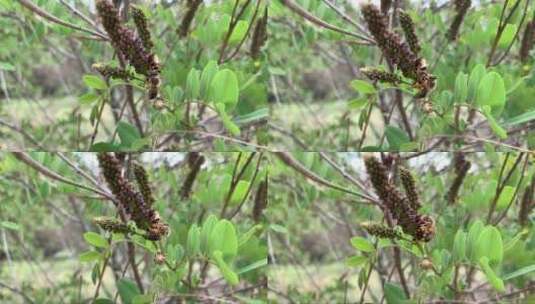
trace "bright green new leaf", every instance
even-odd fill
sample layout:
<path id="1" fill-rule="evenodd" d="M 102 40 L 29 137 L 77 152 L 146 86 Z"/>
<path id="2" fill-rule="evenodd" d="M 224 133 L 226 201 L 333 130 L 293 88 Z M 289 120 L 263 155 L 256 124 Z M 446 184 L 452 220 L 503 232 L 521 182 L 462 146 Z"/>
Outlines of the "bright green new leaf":
<path id="1" fill-rule="evenodd" d="M 95 251 L 88 251 L 80 254 L 79 257 L 80 262 L 89 262 L 97 260 L 101 258 L 101 254 L 99 252 Z"/>
<path id="2" fill-rule="evenodd" d="M 100 96 L 94 93 L 86 93 L 78 98 L 80 104 L 84 105 L 91 104 L 97 100 Z"/>
<path id="3" fill-rule="evenodd" d="M 221 251 L 225 260 L 230 261 L 237 255 L 238 247 L 238 240 L 235 228 L 233 224 L 229 220 L 223 219 L 218 222 L 214 227 L 210 235 L 209 244 L 210 252 Z"/>
<path id="4" fill-rule="evenodd" d="M 227 107 L 229 109 L 233 108 L 237 103 L 239 98 L 239 87 L 238 80 L 236 74 L 232 71 L 228 69 L 224 69 L 217 72 L 213 78 L 210 87 L 209 100 L 215 102 L 219 102 L 224 103 Z"/>
<path id="5" fill-rule="evenodd" d="M 369 260 L 369 258 L 365 256 L 362 256 L 357 255 L 349 257 L 346 260 L 346 265 L 350 267 L 357 267 L 363 264 L 367 261 Z"/>
<path id="6" fill-rule="evenodd" d="M 245 197 L 247 193 L 248 188 L 249 190 L 250 183 L 249 181 L 241 180 L 236 184 L 236 186 L 230 200 L 230 204 L 232 205 L 236 205 L 240 203 Z"/>
<path id="7" fill-rule="evenodd" d="M 374 86 L 368 82 L 361 80 L 357 79 L 352 81 L 351 80 L 350 86 L 355 90 L 361 94 L 365 95 L 369 94 L 373 94 L 377 92 Z"/>
<path id="8" fill-rule="evenodd" d="M 108 243 L 106 239 L 99 234 L 98 234 L 94 232 L 85 232 L 83 236 L 87 243 L 96 247 L 102 248 L 106 248 L 108 247 Z"/>
<path id="9" fill-rule="evenodd" d="M 454 101 L 456 103 L 464 103 L 466 100 L 468 96 L 468 75 L 460 71 L 457 75 L 455 82 Z"/>
<path id="10" fill-rule="evenodd" d="M 362 237 L 357 237 L 359 236 L 351 238 L 351 243 L 353 247 L 361 251 L 366 252 L 374 252 L 375 250 L 375 248 L 372 243 L 368 240 Z"/>
<path id="11" fill-rule="evenodd" d="M 503 210 L 508 206 L 512 199 L 516 190 L 516 187 L 509 186 L 505 186 L 502 190 L 499 197 L 497 202 L 496 207 L 499 210 Z"/>
<path id="12" fill-rule="evenodd" d="M 237 274 L 229 267 L 223 258 L 223 254 L 221 251 L 217 250 L 213 252 L 213 257 L 215 261 L 216 264 L 227 282 L 232 285 L 237 285 L 239 282 L 239 278 Z"/>
<path id="13" fill-rule="evenodd" d="M 476 242 L 476 246 L 475 259 L 479 260 L 480 258 L 485 256 L 488 257 L 490 263 L 494 265 L 499 265 L 503 258 L 503 243 L 502 239 L 501 234 L 497 228 L 493 226 L 487 225 L 481 232 Z"/>
<path id="14" fill-rule="evenodd" d="M 484 227 L 484 225 L 482 221 L 481 220 L 477 220 L 471 225 L 468 231 L 467 242 L 466 242 L 468 246 L 466 247 L 467 256 L 472 262 L 477 263 L 478 260 L 476 259 L 475 252 L 476 246 L 476 242 L 479 237 L 480 234 Z"/>
<path id="15" fill-rule="evenodd" d="M 485 256 L 484 256 L 479 260 L 479 264 L 483 271 L 488 281 L 496 290 L 500 292 L 504 292 L 505 291 L 505 287 L 503 281 L 497 276 L 493 270 L 489 265 L 489 259 Z"/>
<path id="16" fill-rule="evenodd" d="M 16 231 L 19 230 L 20 230 L 20 225 L 16 223 L 9 221 L 4 221 L 0 222 L 0 227 L 7 229 Z"/>
<path id="17" fill-rule="evenodd" d="M 461 262 L 466 256 L 466 245 L 467 233 L 465 232 L 461 229 L 459 229 L 456 234 L 454 240 L 452 252 L 452 256 L 453 260 L 457 262 Z"/>
<path id="18" fill-rule="evenodd" d="M 500 113 L 503 109 L 505 105 L 506 95 L 505 86 L 504 82 L 502 78 L 499 73 L 493 72 L 489 72 L 482 78 L 478 88 L 476 100 L 476 104 L 480 106 L 490 106 L 493 113 Z"/>
<path id="19" fill-rule="evenodd" d="M 535 271 L 535 263 L 534 265 L 530 265 L 517 270 L 502 277 L 504 281 L 512 279 L 517 277 L 522 276 L 531 272 Z"/>
<path id="20" fill-rule="evenodd" d="M 90 88 L 96 89 L 99 90 L 103 90 L 107 88 L 107 85 L 105 81 L 99 77 L 95 75 L 84 75 L 83 78 L 83 82 Z"/>
<path id="21" fill-rule="evenodd" d="M 210 254 L 208 245 L 210 236 L 215 226 L 218 222 L 218 218 L 214 215 L 210 215 L 204 222 L 201 229 L 201 251 L 206 254 L 208 255 Z"/>
<path id="22" fill-rule="evenodd" d="M 219 71 L 219 68 L 216 60 L 210 60 L 205 66 L 201 74 L 200 81 L 200 90 L 202 98 L 208 99 L 208 91 L 211 82 L 216 73 Z"/>
<path id="23" fill-rule="evenodd" d="M 190 228 L 188 232 L 186 248 L 187 256 L 192 257 L 196 255 L 200 252 L 200 236 L 201 232 L 199 227 L 195 224 L 193 224 Z"/>
<path id="24" fill-rule="evenodd" d="M 468 83 L 468 101 L 473 103 L 476 99 L 479 86 L 481 80 L 486 73 L 486 69 L 484 65 L 482 64 L 477 64 L 472 70 L 469 76 Z"/>
<path id="25" fill-rule="evenodd" d="M 193 100 L 197 99 L 200 95 L 200 78 L 201 72 L 194 68 L 193 67 L 188 74 L 186 82 L 186 87 L 185 92 L 186 96 L 189 100 Z"/>
<path id="26" fill-rule="evenodd" d="M 482 111 L 486 118 L 489 125 L 493 131 L 498 137 L 502 139 L 506 139 L 507 137 L 507 132 L 498 124 L 493 115 L 490 106 L 484 105 L 486 106 L 482 106 Z"/>

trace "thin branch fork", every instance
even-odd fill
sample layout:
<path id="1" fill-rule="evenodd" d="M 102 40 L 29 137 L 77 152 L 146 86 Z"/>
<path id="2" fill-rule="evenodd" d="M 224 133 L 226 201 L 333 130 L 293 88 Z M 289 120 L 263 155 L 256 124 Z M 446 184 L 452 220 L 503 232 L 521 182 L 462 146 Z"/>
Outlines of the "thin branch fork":
<path id="1" fill-rule="evenodd" d="M 29 0 L 18 0 L 19 3 L 34 13 L 40 16 L 49 21 L 69 28 L 87 33 L 98 37 L 104 40 L 109 40 L 108 37 L 98 32 L 81 27 L 58 18 L 45 11 L 39 7 Z"/>

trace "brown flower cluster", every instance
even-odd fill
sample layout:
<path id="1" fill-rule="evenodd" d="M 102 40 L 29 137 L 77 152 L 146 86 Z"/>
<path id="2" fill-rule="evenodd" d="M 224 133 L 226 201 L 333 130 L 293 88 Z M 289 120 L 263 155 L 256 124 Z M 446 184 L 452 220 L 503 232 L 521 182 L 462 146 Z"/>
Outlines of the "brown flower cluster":
<path id="1" fill-rule="evenodd" d="M 158 97 L 160 82 L 160 64 L 157 57 L 147 46 L 153 47 L 147 27 L 146 17 L 141 10 L 134 10 L 134 18 L 138 31 L 138 35 L 133 31 L 122 24 L 120 20 L 117 8 L 107 0 L 97 0 L 96 7 L 103 26 L 110 38 L 117 52 L 133 66 L 136 72 L 147 77 L 147 85 L 150 99 L 154 99 Z"/>
<path id="2" fill-rule="evenodd" d="M 152 206 L 155 201 L 152 192 L 149 181 L 148 180 L 147 174 L 145 170 L 142 166 L 138 164 L 134 164 L 133 170 L 136 181 L 141 193 L 143 196 L 145 202 L 150 206 Z"/>
<path id="3" fill-rule="evenodd" d="M 366 169 L 376 192 L 386 208 L 405 233 L 411 235 L 415 240 L 429 242 L 434 235 L 435 227 L 433 219 L 426 215 L 419 214 L 417 209 L 413 207 L 413 205 L 406 196 L 403 195 L 388 178 L 387 169 L 379 160 L 374 157 L 365 157 L 365 163 Z"/>
<path id="4" fill-rule="evenodd" d="M 118 207 L 122 208 L 125 212 L 136 224 L 136 226 L 146 232 L 146 238 L 152 240 L 158 240 L 167 235 L 168 231 L 168 227 L 160 218 L 157 212 L 151 208 L 150 204 L 145 201 L 143 194 L 135 190 L 133 186 L 122 174 L 122 167 L 121 163 L 116 157 L 111 154 L 105 153 L 98 153 L 98 159 L 101 171 L 106 181 L 117 201 Z"/>
<path id="5" fill-rule="evenodd" d="M 365 67 L 367 68 L 361 68 L 360 71 L 362 73 L 369 79 L 375 82 L 379 82 L 390 83 L 396 85 L 402 82 L 401 78 L 397 75 L 393 73 L 388 72 L 381 69 L 375 68 Z"/>
<path id="6" fill-rule="evenodd" d="M 148 29 L 148 25 L 147 18 L 144 13 L 141 9 L 135 6 L 131 6 L 132 16 L 138 32 L 139 36 L 142 41 L 146 51 L 151 51 L 154 45 L 151 38 L 151 35 Z"/>
<path id="7" fill-rule="evenodd" d="M 365 229 L 369 234 L 380 238 L 397 239 L 403 239 L 403 235 L 400 231 L 382 224 L 376 223 L 370 223 L 366 222 L 361 224 L 361 227 Z"/>
<path id="8" fill-rule="evenodd" d="M 400 178 L 403 186 L 405 190 L 406 195 L 412 207 L 416 210 L 418 210 L 421 206 L 421 204 L 419 200 L 419 196 L 416 189 L 416 184 L 413 176 L 411 172 L 407 169 L 403 167 L 399 167 Z"/>
<path id="9" fill-rule="evenodd" d="M 108 78 L 121 79 L 127 81 L 135 78 L 135 74 L 131 71 L 130 70 L 112 66 L 107 64 L 100 63 L 96 63 L 92 65 L 92 68 L 99 72 L 103 77 Z"/>
<path id="10" fill-rule="evenodd" d="M 251 57 L 254 59 L 258 58 L 261 49 L 264 45 L 267 40 L 267 32 L 268 14 L 268 10 L 266 6 L 263 17 L 259 19 L 256 23 L 253 34 L 252 39 L 250 51 Z"/>
<path id="11" fill-rule="evenodd" d="M 414 22 L 413 22 L 411 17 L 405 12 L 401 10 L 399 13 L 399 21 L 402 29 L 405 35 L 407 43 L 408 43 L 410 48 L 412 52 L 416 55 L 420 52 L 421 48 L 417 37 L 415 33 Z"/>
<path id="12" fill-rule="evenodd" d="M 454 41 L 457 39 L 460 29 L 462 23 L 471 5 L 471 0 L 454 0 L 456 14 L 450 27 L 445 37 L 450 41 Z"/>
<path id="13" fill-rule="evenodd" d="M 460 153 L 456 153 L 453 160 L 456 176 L 448 192 L 447 193 L 446 198 L 449 204 L 454 204 L 457 200 L 460 188 L 471 166 L 470 162 L 466 160 L 464 154 Z"/>
<path id="14" fill-rule="evenodd" d="M 381 50 L 383 54 L 391 64 L 399 68 L 404 76 L 413 80 L 413 84 L 419 91 L 415 97 L 420 98 L 426 97 L 429 92 L 435 87 L 435 76 L 429 73 L 424 59 L 415 54 L 407 42 L 403 42 L 397 34 L 389 30 L 386 16 L 373 4 L 366 4 L 362 6 L 362 13 L 365 21 L 370 32 L 375 39 L 378 46 Z"/>
<path id="15" fill-rule="evenodd" d="M 526 62 L 529 57 L 529 54 L 532 49 L 535 42 L 535 22 L 534 20 L 527 22 L 522 39 L 519 55 L 521 62 Z"/>
<path id="16" fill-rule="evenodd" d="M 115 218 L 107 217 L 98 217 L 93 219 L 93 222 L 101 228 L 106 231 L 107 231 L 115 233 L 122 233 L 126 234 L 131 233 L 135 233 L 135 227 L 132 227 L 132 226 L 122 222 Z"/>

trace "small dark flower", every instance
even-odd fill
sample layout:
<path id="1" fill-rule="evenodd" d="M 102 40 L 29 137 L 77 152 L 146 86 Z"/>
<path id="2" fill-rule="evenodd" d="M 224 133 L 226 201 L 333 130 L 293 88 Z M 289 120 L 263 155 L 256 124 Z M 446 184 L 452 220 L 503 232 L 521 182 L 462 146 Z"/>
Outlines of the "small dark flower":
<path id="1" fill-rule="evenodd" d="M 360 71 L 369 79 L 375 82 L 383 82 L 390 83 L 396 85 L 398 85 L 402 81 L 400 77 L 398 75 L 380 69 L 374 68 L 361 68 Z"/>
<path id="2" fill-rule="evenodd" d="M 106 78 L 122 79 L 123 80 L 127 81 L 135 78 L 135 74 L 132 71 L 109 65 L 100 63 L 96 63 L 92 65 L 92 68 L 99 72 L 100 74 Z"/>
<path id="3" fill-rule="evenodd" d="M 413 209 L 418 210 L 421 206 L 416 188 L 415 181 L 413 176 L 409 170 L 403 167 L 400 167 L 399 169 L 401 181 L 408 199 Z"/>
<path id="4" fill-rule="evenodd" d="M 520 208 L 518 215 L 519 225 L 524 226 L 529 223 L 529 217 L 531 213 L 535 207 L 535 176 L 533 176 L 531 182 L 527 187 L 522 197 Z"/>
<path id="5" fill-rule="evenodd" d="M 403 239 L 403 237 L 402 233 L 394 228 L 388 227 L 382 224 L 376 223 L 368 223 L 366 222 L 361 224 L 361 227 L 365 229 L 369 234 L 380 238 L 397 239 Z"/>
<path id="6" fill-rule="evenodd" d="M 146 50 L 146 51 L 150 51 L 154 45 L 151 38 L 151 35 L 148 29 L 147 18 L 144 12 L 139 8 L 135 6 L 131 6 L 132 14 L 133 19 L 137 29 L 139 36 L 141 39 Z"/>
<path id="7" fill-rule="evenodd" d="M 412 52 L 416 55 L 420 52 L 421 48 L 419 44 L 418 38 L 415 33 L 414 24 L 414 23 L 411 18 L 408 14 L 401 10 L 399 13 L 399 21 L 405 35 L 407 43 L 408 43 Z"/>
<path id="8" fill-rule="evenodd" d="M 155 200 L 153 196 L 149 181 L 148 180 L 147 174 L 145 170 L 141 165 L 135 163 L 134 168 L 134 175 L 139 188 L 141 192 L 146 203 L 150 206 L 154 203 Z"/>
<path id="9" fill-rule="evenodd" d="M 135 228 L 128 224 L 124 223 L 119 220 L 115 218 L 107 217 L 98 217 L 93 219 L 93 222 L 101 228 L 106 231 L 107 231 L 115 233 L 122 233 L 126 234 L 131 233 L 135 233 Z"/>

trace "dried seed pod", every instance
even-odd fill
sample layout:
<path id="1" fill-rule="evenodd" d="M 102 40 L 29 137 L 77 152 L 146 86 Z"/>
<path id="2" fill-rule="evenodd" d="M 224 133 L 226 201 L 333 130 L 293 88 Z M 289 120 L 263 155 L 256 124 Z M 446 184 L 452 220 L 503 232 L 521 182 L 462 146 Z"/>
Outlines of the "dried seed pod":
<path id="1" fill-rule="evenodd" d="M 526 62 L 529 57 L 530 52 L 532 49 L 535 42 L 535 21 L 532 20 L 527 23 L 523 34 L 519 56 L 522 63 Z"/>
<path id="2" fill-rule="evenodd" d="M 369 79 L 375 82 L 381 82 L 390 83 L 396 85 L 400 84 L 402 82 L 401 78 L 397 75 L 380 69 L 367 67 L 365 68 L 361 68 L 360 71 L 362 73 Z"/>
<path id="3" fill-rule="evenodd" d="M 413 20 L 412 19 L 407 13 L 400 9 L 399 14 L 399 21 L 403 31 L 405 35 L 406 40 L 409 45 L 412 52 L 416 55 L 420 52 L 421 48 L 417 37 L 415 33 L 414 24 Z"/>
<path id="4" fill-rule="evenodd" d="M 178 27 L 177 32 L 181 38 L 182 38 L 186 37 L 189 31 L 192 22 L 200 5 L 201 3 L 202 5 L 203 0 L 188 0 L 188 8 L 183 18 L 179 28 Z"/>
<path id="5" fill-rule="evenodd" d="M 406 195 L 413 209 L 418 210 L 421 206 L 416 188 L 415 181 L 413 176 L 409 170 L 403 167 L 400 167 L 399 170 L 400 174 L 400 178 L 402 182 L 402 184 L 405 190 Z"/>
<path id="6" fill-rule="evenodd" d="M 150 185 L 147 174 L 145 170 L 142 166 L 138 164 L 134 164 L 134 175 L 139 188 L 141 193 L 143 196 L 145 202 L 150 206 L 155 202 Z"/>
<path id="7" fill-rule="evenodd" d="M 193 186 L 197 176 L 200 171 L 202 165 L 205 161 L 204 156 L 197 152 L 190 152 L 187 156 L 187 160 L 190 170 L 183 184 L 180 192 L 182 197 L 180 198 L 185 199 L 190 197 Z"/>
<path id="8" fill-rule="evenodd" d="M 518 215 L 519 224 L 522 226 L 525 226 L 529 224 L 529 215 L 533 210 L 535 206 L 535 176 L 533 176 L 531 182 L 526 189 L 522 197 L 521 203 Z"/>
<path id="9" fill-rule="evenodd" d="M 453 160 L 454 165 L 456 174 L 456 176 L 446 195 L 446 198 L 449 204 L 454 204 L 457 200 L 460 189 L 469 170 L 471 166 L 470 162 L 466 160 L 464 154 L 460 153 L 456 153 Z"/>
<path id="10" fill-rule="evenodd" d="M 96 63 L 92 65 L 92 68 L 99 72 L 100 74 L 106 78 L 122 79 L 123 80 L 128 81 L 135 78 L 135 74 L 131 71 L 130 70 L 124 69 L 101 63 Z"/>
<path id="11" fill-rule="evenodd" d="M 461 25 L 471 5 L 471 0 L 455 0 L 455 6 L 456 14 L 450 27 L 445 37 L 450 41 L 455 41 L 458 37 Z"/>
<path id="12" fill-rule="evenodd" d="M 435 86 L 435 76 L 428 72 L 426 63 L 424 59 L 417 56 L 412 52 L 408 44 L 401 41 L 399 36 L 388 29 L 386 17 L 372 4 L 366 4 L 362 6 L 362 13 L 365 21 L 370 32 L 375 39 L 378 46 L 381 50 L 384 56 L 395 66 L 399 68 L 404 76 L 413 80 L 414 82 L 413 86 L 419 90 L 415 97 L 418 98 L 424 98 Z"/>
<path id="13" fill-rule="evenodd" d="M 380 238 L 397 239 L 403 239 L 403 237 L 402 233 L 394 228 L 389 227 L 382 224 L 365 222 L 361 224 L 361 227 L 365 229 L 369 234 Z"/>
<path id="14" fill-rule="evenodd" d="M 109 217 L 98 217 L 93 219 L 93 222 L 101 228 L 106 231 L 112 232 L 115 233 L 122 233 L 126 234 L 131 233 L 135 233 L 135 227 L 132 226 L 128 224 L 120 222 L 118 219 Z"/>
<path id="15" fill-rule="evenodd" d="M 259 184 L 257 190 L 255 197 L 255 198 L 252 217 L 253 217 L 254 222 L 259 222 L 263 213 L 263 212 L 267 206 L 268 202 L 268 185 L 267 176 L 266 179 Z"/>
<path id="16" fill-rule="evenodd" d="M 435 269 L 434 268 L 433 262 L 430 259 L 426 258 L 422 260 L 419 265 L 422 269 L 431 270 Z"/>
<path id="17" fill-rule="evenodd" d="M 266 6 L 263 17 L 259 19 L 256 23 L 253 34 L 252 39 L 250 51 L 251 57 L 254 59 L 258 58 L 261 49 L 267 40 L 267 32 L 268 14 L 268 10 Z"/>
<path id="18" fill-rule="evenodd" d="M 138 32 L 139 36 L 142 41 L 146 51 L 151 51 L 154 45 L 152 41 L 150 32 L 148 29 L 147 18 L 145 14 L 139 7 L 135 6 L 131 6 L 132 16 Z"/>

